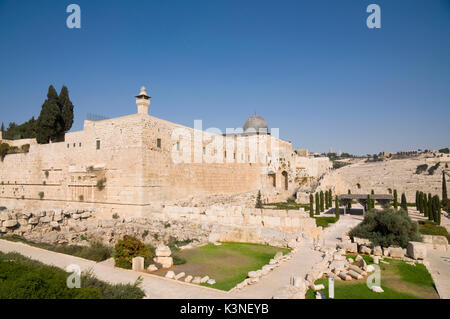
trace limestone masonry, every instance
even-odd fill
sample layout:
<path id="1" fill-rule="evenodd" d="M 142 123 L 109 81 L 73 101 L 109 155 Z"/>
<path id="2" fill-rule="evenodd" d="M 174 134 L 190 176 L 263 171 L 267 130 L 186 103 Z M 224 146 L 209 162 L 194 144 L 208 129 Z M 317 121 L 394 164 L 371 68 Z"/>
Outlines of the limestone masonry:
<path id="1" fill-rule="evenodd" d="M 294 151 L 290 142 L 271 135 L 264 120 L 257 116 L 250 117 L 244 125 L 244 131 L 228 134 L 213 133 L 184 126 L 148 115 L 150 99 L 143 87 L 137 97 L 138 112 L 131 115 L 98 121 L 85 121 L 83 131 L 66 133 L 64 142 L 39 145 L 34 139 L 10 141 L 0 138 L 0 142 L 20 147 L 29 143 L 29 149 L 22 153 L 8 154 L 0 164 L 0 194 L 1 204 L 7 207 L 30 209 L 52 209 L 95 208 L 96 214 L 109 218 L 113 215 L 128 216 L 148 216 L 159 211 L 163 204 L 195 200 L 212 196 L 233 196 L 239 194 L 249 194 L 254 198 L 258 190 L 262 192 L 265 200 L 273 199 L 277 196 L 283 201 L 290 196 L 309 178 L 318 178 L 331 168 L 331 162 L 326 158 L 315 159 Z"/>

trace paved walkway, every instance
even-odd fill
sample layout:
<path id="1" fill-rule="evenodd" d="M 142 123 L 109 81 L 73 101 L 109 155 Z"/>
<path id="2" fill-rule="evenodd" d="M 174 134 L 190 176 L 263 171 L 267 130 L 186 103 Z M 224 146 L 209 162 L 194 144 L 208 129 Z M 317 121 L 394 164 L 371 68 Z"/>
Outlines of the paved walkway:
<path id="1" fill-rule="evenodd" d="M 291 276 L 305 276 L 316 264 L 322 260 L 321 253 L 312 249 L 312 245 L 306 244 L 289 260 L 284 262 L 254 285 L 247 286 L 240 291 L 228 293 L 213 289 L 176 281 L 158 276 L 113 267 L 109 261 L 99 263 L 34 247 L 21 243 L 0 240 L 0 250 L 6 253 L 14 251 L 35 260 L 64 269 L 71 264 L 79 265 L 82 271 L 91 270 L 98 279 L 112 283 L 134 283 L 140 275 L 143 279 L 142 288 L 148 298 L 181 299 L 212 298 L 271 298 L 277 290 L 288 284 Z M 360 221 L 350 216 L 343 216 L 340 221 L 324 230 L 325 246 L 333 249 L 344 231 L 349 227 L 356 225 Z"/>

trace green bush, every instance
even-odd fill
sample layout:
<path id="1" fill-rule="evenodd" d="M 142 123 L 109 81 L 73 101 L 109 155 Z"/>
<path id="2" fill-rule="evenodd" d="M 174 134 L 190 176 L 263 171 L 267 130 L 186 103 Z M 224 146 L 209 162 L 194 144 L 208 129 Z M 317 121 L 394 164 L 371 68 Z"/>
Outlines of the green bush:
<path id="1" fill-rule="evenodd" d="M 10 148 L 9 144 L 5 143 L 1 143 L 3 144 L 0 144 L 0 158 L 3 163 L 3 161 L 5 156 L 7 155 Z"/>
<path id="2" fill-rule="evenodd" d="M 107 259 L 111 257 L 112 253 L 112 248 L 105 245 L 100 242 L 91 242 L 89 246 L 67 245 L 54 245 L 46 243 L 39 243 L 28 240 L 18 235 L 9 235 L 1 237 L 3 239 L 15 242 L 21 242 L 29 245 L 56 252 L 76 256 L 82 258 L 91 260 L 99 262 Z"/>
<path id="3" fill-rule="evenodd" d="M 69 289 L 65 283 L 69 274 L 63 270 L 56 267 L 48 266 L 15 253 L 11 253 L 5 254 L 0 252 L 0 299 L 98 299 L 102 298 L 109 299 L 123 299 L 142 298 L 146 295 L 139 287 L 141 281 L 137 281 L 134 285 L 113 285 L 99 280 L 89 273 L 83 273 L 81 277 L 81 288 L 73 289 Z"/>
<path id="4" fill-rule="evenodd" d="M 132 265 L 132 259 L 135 257 L 143 257 L 148 260 L 152 258 L 152 253 L 148 247 L 138 239 L 134 237 L 126 235 L 122 238 L 124 239 L 119 240 L 115 246 L 114 258 L 115 262 L 115 266 L 127 269 L 131 269 Z"/>
<path id="5" fill-rule="evenodd" d="M 349 236 L 369 239 L 375 247 L 378 245 L 383 247 L 396 246 L 406 247 L 409 241 L 423 241 L 418 230 L 418 225 L 410 219 L 407 212 L 401 209 L 397 210 L 389 208 L 391 209 L 377 210 L 373 210 L 366 213 L 364 220 L 349 232 Z"/>

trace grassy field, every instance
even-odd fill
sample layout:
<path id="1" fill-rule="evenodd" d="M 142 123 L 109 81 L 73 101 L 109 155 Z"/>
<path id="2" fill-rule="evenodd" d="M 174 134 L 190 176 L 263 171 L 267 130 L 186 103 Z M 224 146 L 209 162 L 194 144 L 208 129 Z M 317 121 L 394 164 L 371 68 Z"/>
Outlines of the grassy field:
<path id="1" fill-rule="evenodd" d="M 366 282 L 367 278 L 359 280 L 347 281 L 341 281 L 335 280 L 335 299 L 438 299 L 439 295 L 437 293 L 431 276 L 425 266 L 421 264 L 416 264 L 416 266 L 410 265 L 403 261 L 384 258 L 391 264 L 380 264 L 381 274 L 381 286 L 385 292 L 377 293 L 373 292 L 367 287 Z M 323 291 L 328 299 L 328 279 L 323 278 L 316 281 L 316 284 L 324 284 L 326 289 Z M 315 297 L 313 290 L 307 290 L 306 299 L 314 299 Z M 369 264 L 373 262 L 372 258 L 364 254 L 363 257 Z M 355 258 L 355 255 L 347 255 L 347 257 Z"/>
<path id="2" fill-rule="evenodd" d="M 328 227 L 330 223 L 336 223 L 336 217 L 315 217 L 316 221 L 316 226 L 318 227 L 320 226 L 324 228 Z"/>
<path id="3" fill-rule="evenodd" d="M 432 221 L 419 221 L 419 231 L 421 234 L 428 235 L 436 235 L 445 236 L 450 243 L 450 235 L 445 227 L 437 225 Z"/>
<path id="4" fill-rule="evenodd" d="M 98 242 L 93 242 L 88 245 L 90 246 L 64 245 L 55 245 L 44 243 L 37 243 L 26 239 L 17 235 L 1 236 L 0 239 L 2 239 L 14 242 L 20 242 L 36 247 L 60 253 L 76 256 L 82 258 L 91 260 L 99 262 L 107 259 L 111 257 L 113 249 L 102 244 Z"/>
<path id="5" fill-rule="evenodd" d="M 234 287 L 238 283 L 246 279 L 249 271 L 261 269 L 262 266 L 268 264 L 269 260 L 273 258 L 276 253 L 280 250 L 284 254 L 288 253 L 289 249 L 257 244 L 245 243 L 234 243 L 228 242 L 218 246 L 210 244 L 192 249 L 185 250 L 180 252 L 181 256 L 186 259 L 186 263 L 181 265 L 175 266 L 171 269 L 176 273 L 184 272 L 188 275 L 197 276 L 203 276 L 207 275 L 217 281 L 213 286 L 204 283 L 203 285 L 227 291 Z M 164 275 L 168 270 L 160 270 L 154 273 L 160 275 Z"/>
<path id="6" fill-rule="evenodd" d="M 139 288 L 139 282 L 133 285 L 114 285 L 98 280 L 90 274 L 82 274 L 81 279 L 81 288 L 68 289 L 66 281 L 70 274 L 61 269 L 43 264 L 25 257 L 16 253 L 11 253 L 5 254 L 0 252 L 0 299 L 142 299 L 145 295 L 143 291 Z"/>
<path id="7" fill-rule="evenodd" d="M 287 202 L 282 202 L 265 204 L 262 206 L 267 209 L 271 209 L 290 210 L 297 210 L 304 207 L 305 211 L 309 211 L 310 207 L 309 204 L 299 204 L 294 201 L 285 201 Z"/>

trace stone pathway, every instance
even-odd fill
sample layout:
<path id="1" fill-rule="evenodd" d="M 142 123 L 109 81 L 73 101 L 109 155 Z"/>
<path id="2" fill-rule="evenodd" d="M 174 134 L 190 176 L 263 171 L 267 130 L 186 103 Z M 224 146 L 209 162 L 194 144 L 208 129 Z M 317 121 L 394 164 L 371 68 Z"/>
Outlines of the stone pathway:
<path id="1" fill-rule="evenodd" d="M 69 255 L 57 253 L 20 243 L 0 240 L 0 252 L 16 252 L 35 260 L 64 269 L 71 264 L 79 265 L 82 271 L 90 270 L 98 279 L 112 283 L 134 283 L 140 275 L 143 279 L 142 288 L 148 298 L 181 299 L 192 299 L 203 298 L 207 299 L 224 298 L 271 298 L 277 290 L 288 284 L 291 276 L 305 276 L 316 264 L 322 260 L 322 253 L 312 249 L 312 245 L 306 242 L 290 260 L 284 262 L 267 275 L 262 278 L 260 282 L 246 287 L 240 291 L 234 291 L 229 293 L 205 287 L 175 281 L 158 276 L 113 267 L 110 260 L 98 263 Z M 325 246 L 331 248 L 335 246 L 344 231 L 349 227 L 356 225 L 360 221 L 350 216 L 343 216 L 340 221 L 324 230 Z"/>
<path id="2" fill-rule="evenodd" d="M 441 299 L 450 299 L 450 251 L 444 252 L 439 251 L 430 249 L 427 249 L 427 256 L 425 262 L 428 264 L 427 267 L 431 274 L 435 283 L 438 292 Z"/>

